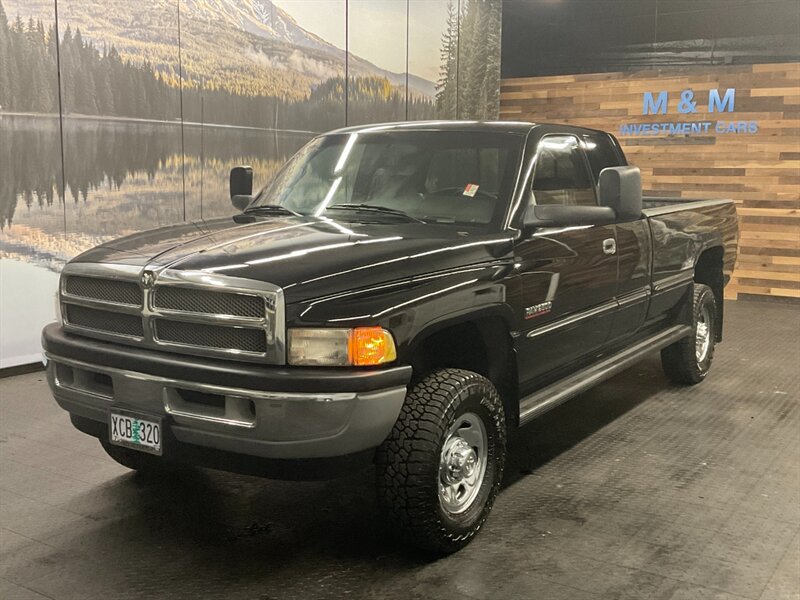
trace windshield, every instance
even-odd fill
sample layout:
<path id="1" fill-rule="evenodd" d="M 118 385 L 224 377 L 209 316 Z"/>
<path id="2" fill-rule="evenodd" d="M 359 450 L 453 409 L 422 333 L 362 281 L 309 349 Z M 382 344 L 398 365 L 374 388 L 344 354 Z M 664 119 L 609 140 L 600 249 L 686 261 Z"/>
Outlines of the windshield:
<path id="1" fill-rule="evenodd" d="M 297 153 L 262 191 L 251 209 L 261 206 L 278 205 L 296 213 L 319 216 L 325 215 L 358 220 L 393 220 L 402 219 L 432 223 L 484 226 L 500 221 L 504 215 L 516 172 L 523 138 L 517 134 L 489 132 L 417 131 L 394 131 L 327 135 L 314 139 Z"/>

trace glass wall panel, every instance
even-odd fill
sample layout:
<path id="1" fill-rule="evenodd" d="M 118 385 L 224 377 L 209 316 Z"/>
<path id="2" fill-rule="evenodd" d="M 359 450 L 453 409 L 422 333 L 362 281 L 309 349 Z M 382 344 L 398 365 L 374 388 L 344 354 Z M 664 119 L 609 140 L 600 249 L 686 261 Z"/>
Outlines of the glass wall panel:
<path id="1" fill-rule="evenodd" d="M 181 221 L 184 217 L 178 65 L 178 8 L 176 0 L 145 0 L 137 2 L 87 2 L 83 0 L 58 0 L 58 7 L 61 32 L 61 75 L 64 139 L 64 167 L 66 183 L 66 223 L 71 255 L 102 242 L 134 232 Z"/>
<path id="2" fill-rule="evenodd" d="M 38 361 L 40 356 L 39 332 L 46 322 L 54 320 L 55 298 L 59 270 L 71 251 L 64 237 L 64 212 L 59 132 L 55 16 L 53 3 L 22 0 L 0 0 L 0 368 Z"/>
<path id="3" fill-rule="evenodd" d="M 404 120 L 406 115 L 406 102 L 407 16 L 407 0 L 348 0 L 348 84 L 347 121 L 349 125 Z"/>
<path id="4" fill-rule="evenodd" d="M 458 0 L 427 0 L 423 2 L 409 0 L 408 45 L 409 96 L 408 113 L 409 120 L 422 120 L 436 118 L 455 118 L 455 78 L 457 61 L 458 7 Z"/>
<path id="5" fill-rule="evenodd" d="M 500 61 L 502 14 L 502 0 L 460 0 L 460 16 L 457 71 L 457 85 L 458 91 L 457 114 L 459 119 L 497 119 L 499 110 Z"/>
<path id="6" fill-rule="evenodd" d="M 242 2 L 225 10 L 211 10 L 204 3 L 182 2 L 181 38 L 187 218 L 206 219 L 233 213 L 228 191 L 228 173 L 233 166 L 247 164 L 254 168 L 254 189 L 262 187 L 291 155 L 315 133 L 344 125 L 344 78 L 345 0 L 291 0 L 268 3 Z"/>

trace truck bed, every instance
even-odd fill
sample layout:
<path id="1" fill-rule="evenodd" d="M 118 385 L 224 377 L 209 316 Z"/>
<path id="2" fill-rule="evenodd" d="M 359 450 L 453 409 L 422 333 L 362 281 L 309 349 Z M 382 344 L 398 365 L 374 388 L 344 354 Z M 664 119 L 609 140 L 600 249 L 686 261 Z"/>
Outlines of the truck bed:
<path id="1" fill-rule="evenodd" d="M 735 201 L 728 199 L 701 199 L 677 197 L 643 196 L 643 211 L 646 216 L 653 216 L 670 212 L 728 204 L 733 204 Z"/>
<path id="2" fill-rule="evenodd" d="M 696 264 L 705 250 L 717 247 L 720 253 L 716 260 L 721 261 L 724 274 L 730 277 L 736 260 L 738 236 L 736 209 L 734 200 L 718 199 L 697 199 L 658 197 L 645 197 L 643 201 L 643 214 L 649 223 L 653 242 L 652 278 L 655 282 L 691 268 Z"/>

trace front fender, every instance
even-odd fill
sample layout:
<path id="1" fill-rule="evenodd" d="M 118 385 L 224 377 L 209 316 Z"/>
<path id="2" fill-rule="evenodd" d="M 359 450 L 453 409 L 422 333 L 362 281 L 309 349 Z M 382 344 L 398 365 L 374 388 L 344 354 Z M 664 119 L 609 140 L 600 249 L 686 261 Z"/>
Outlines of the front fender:
<path id="1" fill-rule="evenodd" d="M 338 327 L 381 326 L 392 332 L 397 345 L 399 362 L 406 361 L 417 342 L 433 332 L 449 325 L 483 316 L 501 316 L 509 323 L 512 311 L 505 301 L 509 293 L 504 277 L 510 267 L 505 261 L 440 273 L 427 275 L 343 293 L 287 306 L 287 326 L 292 327 Z"/>

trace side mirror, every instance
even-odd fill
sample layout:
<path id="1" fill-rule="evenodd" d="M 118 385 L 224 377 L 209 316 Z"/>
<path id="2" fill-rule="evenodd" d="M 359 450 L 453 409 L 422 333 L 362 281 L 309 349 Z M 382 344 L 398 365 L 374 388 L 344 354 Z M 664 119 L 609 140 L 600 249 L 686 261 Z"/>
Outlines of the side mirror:
<path id="1" fill-rule="evenodd" d="M 547 205 L 532 205 L 526 210 L 523 221 L 524 228 L 528 230 L 539 227 L 562 227 L 612 224 L 617 220 L 613 208 L 601 206 L 579 206 L 555 204 Z"/>
<path id="2" fill-rule="evenodd" d="M 232 203 L 238 210 L 243 211 L 250 203 L 253 199 L 252 193 L 253 183 L 253 169 L 249 166 L 238 166 L 231 169 L 229 182 L 231 199 Z"/>
<path id="3" fill-rule="evenodd" d="M 630 166 L 624 167 L 610 167 L 602 170 L 599 177 L 599 202 L 602 207 L 610 207 L 616 212 L 618 222 L 626 222 L 641 219 L 642 209 L 642 197 L 641 174 L 639 168 Z"/>

